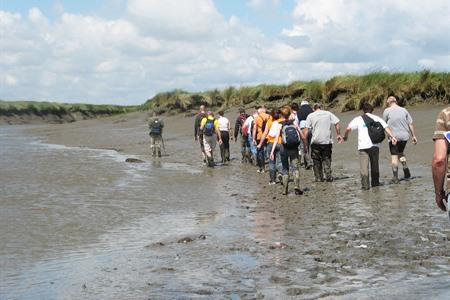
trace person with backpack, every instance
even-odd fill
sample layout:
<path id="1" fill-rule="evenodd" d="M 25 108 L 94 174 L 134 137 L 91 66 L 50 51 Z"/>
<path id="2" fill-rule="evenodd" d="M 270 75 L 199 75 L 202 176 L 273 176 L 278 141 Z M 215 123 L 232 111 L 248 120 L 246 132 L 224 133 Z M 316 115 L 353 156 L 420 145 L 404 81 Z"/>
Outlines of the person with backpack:
<path id="1" fill-rule="evenodd" d="M 367 102 L 362 105 L 363 115 L 355 118 L 349 123 L 345 132 L 343 139 L 347 141 L 349 133 L 353 130 L 358 130 L 358 146 L 360 165 L 360 172 L 362 189 L 366 190 L 370 189 L 369 178 L 369 161 L 370 163 L 370 172 L 371 186 L 375 187 L 380 185 L 379 178 L 379 148 L 380 144 L 385 138 L 386 133 L 389 136 L 393 145 L 397 144 L 397 139 L 393 136 L 392 132 L 385 121 L 381 118 L 373 114 L 373 106 Z"/>
<path id="2" fill-rule="evenodd" d="M 311 157 L 313 161 L 313 168 L 316 182 L 324 182 L 322 181 L 332 182 L 333 180 L 331 168 L 332 156 L 332 144 L 333 146 L 332 131 L 331 129 L 334 125 L 336 132 L 338 143 L 342 143 L 342 137 L 340 134 L 340 120 L 332 113 L 322 109 L 322 106 L 319 102 L 314 105 L 314 112 L 308 115 L 306 119 L 306 127 L 304 131 L 305 136 L 308 136 L 310 130 L 312 134 L 311 143 Z M 324 179 L 323 173 L 325 173 L 325 177 Z"/>
<path id="3" fill-rule="evenodd" d="M 250 162 L 250 146 L 248 138 L 248 129 L 246 126 L 244 129 L 244 125 L 249 115 L 247 114 L 246 113 L 244 108 L 240 108 L 238 117 L 236 119 L 234 130 L 234 139 L 237 144 L 238 138 L 239 133 L 241 137 L 240 139 L 241 147 L 242 162 Z"/>
<path id="4" fill-rule="evenodd" d="M 200 105 L 199 109 L 199 113 L 196 115 L 194 125 L 194 141 L 198 141 L 200 146 L 201 152 L 203 158 L 203 162 L 206 163 L 206 155 L 203 142 L 203 138 L 202 133 L 199 129 L 200 129 L 200 124 L 202 120 L 202 119 L 206 117 L 205 106 L 206 105 Z"/>
<path id="5" fill-rule="evenodd" d="M 276 142 L 280 136 L 282 144 L 280 152 L 282 165 L 282 174 L 283 194 L 288 195 L 289 174 L 291 170 L 294 178 L 294 190 L 296 195 L 301 195 L 304 193 L 300 188 L 299 159 L 298 147 L 302 140 L 306 142 L 306 140 L 298 125 L 294 124 L 294 120 L 290 120 L 291 110 L 289 106 L 286 106 L 281 109 L 281 121 L 278 132 L 275 137 Z M 269 157 L 272 161 L 275 157 L 276 148 L 272 147 Z"/>
<path id="6" fill-rule="evenodd" d="M 389 147 L 391 155 L 391 162 L 393 174 L 392 183 L 399 183 L 398 173 L 399 161 L 402 165 L 405 179 L 412 177 L 410 171 L 407 165 L 406 157 L 404 151 L 408 140 L 411 138 L 413 145 L 418 144 L 412 117 L 406 109 L 398 105 L 395 97 L 391 96 L 387 98 L 386 103 L 388 107 L 383 111 L 383 120 L 387 123 L 397 140 L 397 144 L 394 146 L 390 140 Z"/>
<path id="7" fill-rule="evenodd" d="M 219 145 L 223 144 L 222 143 L 221 135 L 220 134 L 218 120 L 214 118 L 214 114 L 210 111 L 208 111 L 205 118 L 202 119 L 200 125 L 200 131 L 203 138 L 204 151 L 205 151 L 207 163 L 208 167 L 214 167 L 214 154 L 213 152 L 215 149 L 217 141 L 219 141 Z"/>
<path id="8" fill-rule="evenodd" d="M 220 132 L 220 135 L 222 142 L 220 145 L 220 149 L 222 162 L 223 164 L 228 161 L 229 163 L 230 159 L 230 148 L 229 144 L 230 138 L 230 133 L 231 129 L 230 122 L 228 118 L 224 117 L 224 111 L 219 111 L 218 127 Z"/>
<path id="9" fill-rule="evenodd" d="M 164 126 L 164 121 L 157 117 L 157 116 L 156 112 L 153 112 L 153 116 L 149 121 L 148 123 L 150 140 L 150 148 L 153 158 L 157 155 L 161 158 L 161 146 L 163 141 L 162 140 L 162 134 Z"/>
<path id="10" fill-rule="evenodd" d="M 275 137 L 281 129 L 281 123 L 280 123 L 283 119 L 280 118 L 280 109 L 273 109 L 270 114 L 270 118 L 266 125 L 266 127 L 260 142 L 257 146 L 258 149 L 264 144 L 267 138 L 267 146 L 266 144 L 267 153 L 271 153 L 272 149 L 275 148 L 274 153 L 275 153 L 273 159 L 269 159 L 269 185 L 273 185 L 276 184 L 277 174 L 277 170 L 280 177 L 282 172 L 280 151 L 282 142 L 281 135 L 276 141 Z M 280 178 L 280 182 L 282 181 Z"/>
<path id="11" fill-rule="evenodd" d="M 253 143 L 255 146 L 259 144 L 262 138 L 263 133 L 264 133 L 267 122 L 270 117 L 266 112 L 265 106 L 258 109 L 258 114 L 254 121 L 252 136 L 253 140 Z M 265 173 L 265 163 L 266 157 L 265 153 L 266 149 L 264 141 L 259 148 L 257 147 L 256 159 L 259 173 Z"/>

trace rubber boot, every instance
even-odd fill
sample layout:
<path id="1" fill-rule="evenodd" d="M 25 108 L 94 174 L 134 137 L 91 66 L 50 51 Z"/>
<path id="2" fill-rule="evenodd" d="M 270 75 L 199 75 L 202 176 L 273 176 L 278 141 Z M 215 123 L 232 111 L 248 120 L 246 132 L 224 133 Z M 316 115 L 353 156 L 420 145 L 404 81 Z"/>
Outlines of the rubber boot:
<path id="1" fill-rule="evenodd" d="M 404 168 L 403 167 L 404 177 L 406 179 L 407 179 L 411 178 L 411 174 L 410 171 L 408 167 Z"/>
<path id="2" fill-rule="evenodd" d="M 213 168 L 214 166 L 214 162 L 212 157 L 211 156 L 207 156 L 207 161 L 208 167 L 209 167 Z"/>
<path id="3" fill-rule="evenodd" d="M 303 193 L 303 192 L 300 188 L 300 174 L 298 170 L 296 170 L 293 172 L 294 178 L 294 190 L 296 195 L 302 195 Z"/>
<path id="4" fill-rule="evenodd" d="M 364 175 L 361 175 L 361 181 L 362 189 L 364 190 L 368 190 L 370 189 L 369 182 L 369 177 Z"/>
<path id="5" fill-rule="evenodd" d="M 289 175 L 283 175 L 282 177 L 283 191 L 283 195 L 287 195 L 288 193 L 288 189 Z"/>
<path id="6" fill-rule="evenodd" d="M 391 183 L 396 184 L 398 184 L 400 182 L 398 176 L 398 168 L 395 170 L 393 167 L 393 177 L 391 181 Z"/>

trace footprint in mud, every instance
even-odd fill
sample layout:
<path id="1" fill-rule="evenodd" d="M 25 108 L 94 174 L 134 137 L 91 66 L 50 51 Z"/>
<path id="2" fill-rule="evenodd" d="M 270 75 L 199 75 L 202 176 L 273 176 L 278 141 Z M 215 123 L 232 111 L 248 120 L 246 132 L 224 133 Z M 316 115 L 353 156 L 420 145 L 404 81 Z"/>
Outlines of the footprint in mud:
<path id="1" fill-rule="evenodd" d="M 310 287 L 291 287 L 286 290 L 286 295 L 291 296 L 297 296 L 314 293 L 315 291 L 315 289 Z"/>
<path id="2" fill-rule="evenodd" d="M 206 235 L 202 234 L 196 237 L 188 237 L 190 236 L 184 237 L 182 238 L 177 241 L 177 243 L 184 243 L 182 244 L 190 243 L 196 240 L 204 240 L 206 239 Z"/>
<path id="3" fill-rule="evenodd" d="M 275 275 L 272 275 L 269 279 L 269 281 L 275 284 L 280 284 L 287 285 L 292 283 L 291 279 L 288 277 L 279 277 Z"/>

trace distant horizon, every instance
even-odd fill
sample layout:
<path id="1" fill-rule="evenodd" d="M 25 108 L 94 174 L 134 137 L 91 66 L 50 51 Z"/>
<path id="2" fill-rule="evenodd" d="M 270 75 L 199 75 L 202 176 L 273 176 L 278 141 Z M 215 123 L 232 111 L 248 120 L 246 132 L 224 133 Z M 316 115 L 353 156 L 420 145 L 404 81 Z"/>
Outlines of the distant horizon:
<path id="1" fill-rule="evenodd" d="M 328 1 L 324 0 L 250 0 L 242 1 L 208 0 L 161 1 L 153 0 L 82 0 L 78 1 L 58 0 L 28 1 L 4 1 L 0 6 L 0 29 L 1 39 L 0 66 L 3 71 L 0 75 L 0 99 L 7 101 L 21 101 L 121 105 L 140 105 L 159 93 L 179 89 L 194 93 L 199 91 L 265 84 L 287 84 L 294 81 L 326 80 L 339 75 L 362 75 L 374 72 L 419 72 L 426 69 L 436 72 L 450 72 L 450 1 L 442 0 L 419 1 L 357 0 Z"/>

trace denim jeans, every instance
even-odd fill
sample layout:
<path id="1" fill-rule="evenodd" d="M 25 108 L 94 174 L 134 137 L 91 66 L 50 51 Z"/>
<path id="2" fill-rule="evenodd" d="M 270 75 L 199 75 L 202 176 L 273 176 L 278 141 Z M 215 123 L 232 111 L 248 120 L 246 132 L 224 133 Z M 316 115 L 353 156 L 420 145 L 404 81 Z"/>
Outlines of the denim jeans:
<path id="1" fill-rule="evenodd" d="M 282 171 L 281 155 L 280 154 L 281 146 L 280 144 L 276 144 L 275 147 L 274 154 L 274 158 L 272 161 L 269 157 L 269 164 L 268 162 L 269 170 L 270 171 L 277 171 L 281 173 Z M 273 143 L 268 143 L 266 149 L 267 147 L 267 152 L 270 158 L 270 154 L 274 145 Z"/>

